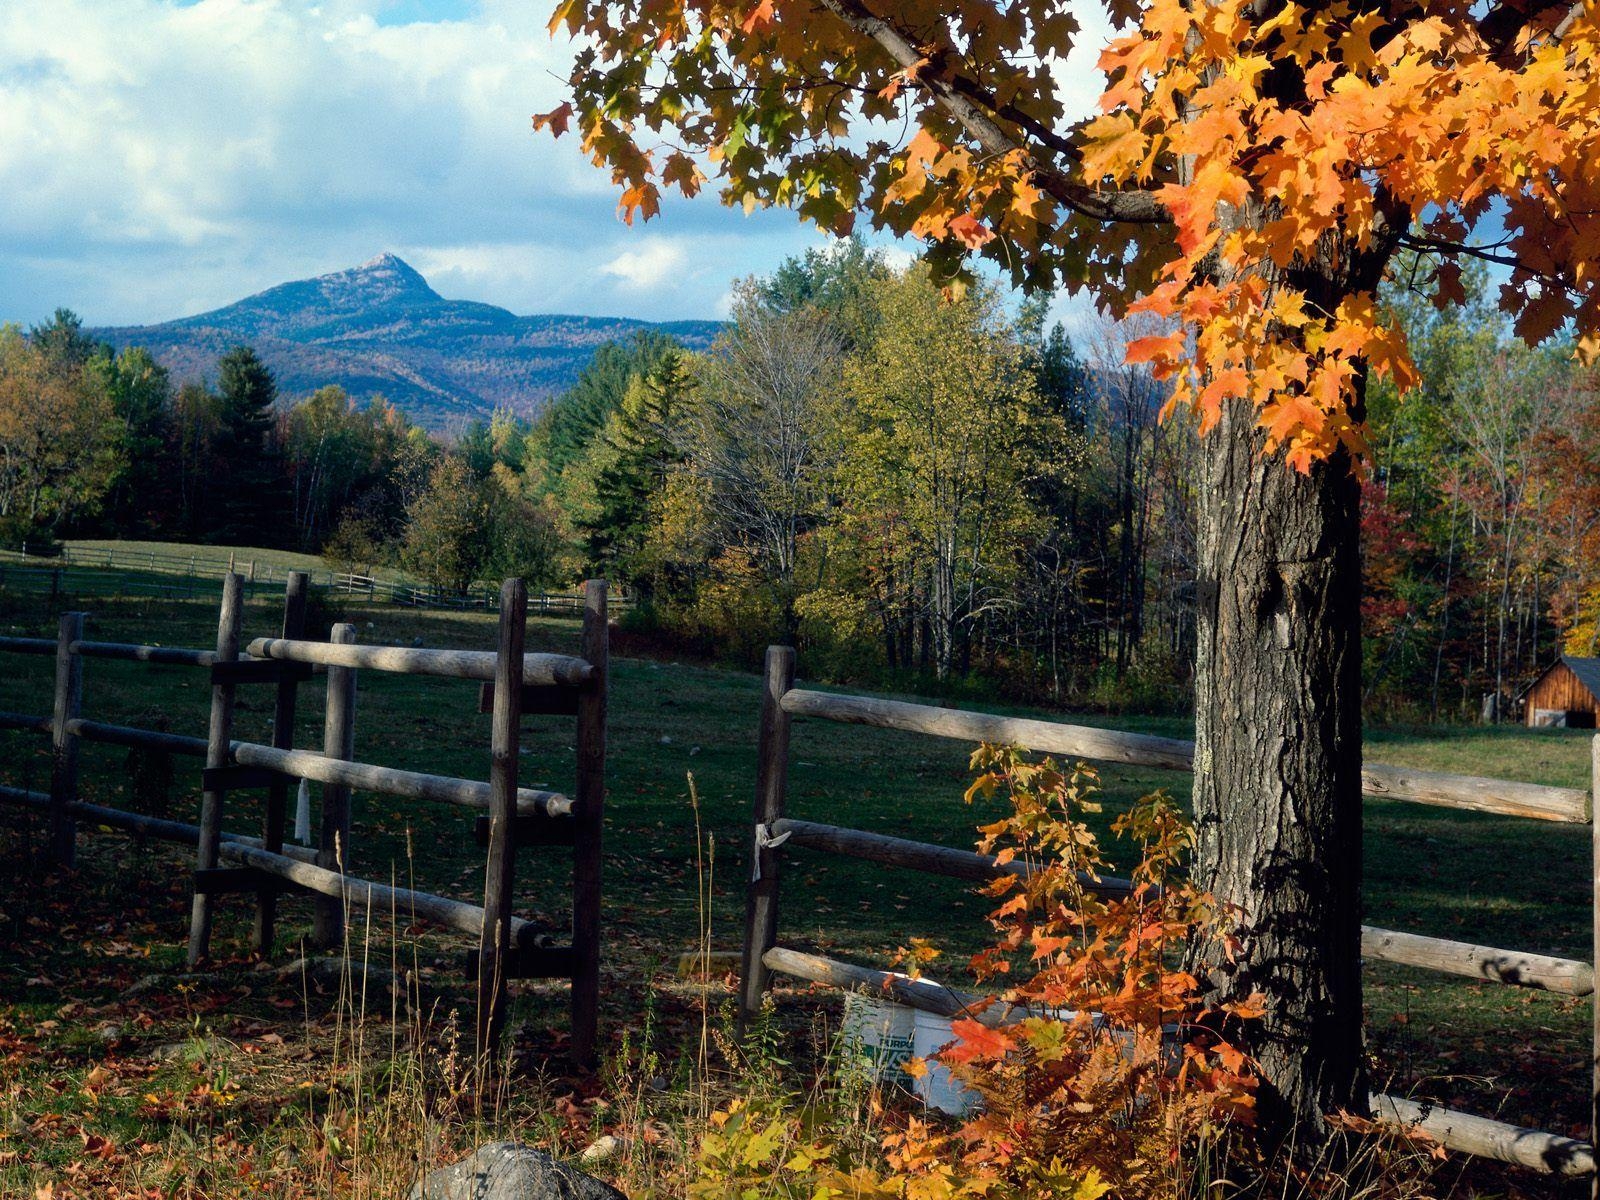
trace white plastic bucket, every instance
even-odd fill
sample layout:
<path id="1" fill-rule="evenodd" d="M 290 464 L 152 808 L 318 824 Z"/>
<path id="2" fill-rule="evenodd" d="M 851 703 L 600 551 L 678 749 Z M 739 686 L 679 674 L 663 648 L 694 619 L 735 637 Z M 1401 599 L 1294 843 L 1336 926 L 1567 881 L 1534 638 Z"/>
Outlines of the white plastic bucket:
<path id="1" fill-rule="evenodd" d="M 937 1053 L 955 1041 L 951 1018 L 919 1009 L 915 1011 L 913 1047 L 915 1056 L 925 1061 L 925 1072 L 914 1081 L 914 1092 L 926 1106 L 954 1116 L 965 1116 L 981 1103 L 981 1095 L 956 1081 L 947 1067 L 936 1058 Z"/>
<path id="2" fill-rule="evenodd" d="M 905 1064 L 913 1054 L 914 1032 L 914 1010 L 905 1005 L 856 992 L 848 992 L 845 997 L 842 1031 L 842 1040 L 848 1066 L 875 1081 L 896 1082 L 902 1080 Z"/>

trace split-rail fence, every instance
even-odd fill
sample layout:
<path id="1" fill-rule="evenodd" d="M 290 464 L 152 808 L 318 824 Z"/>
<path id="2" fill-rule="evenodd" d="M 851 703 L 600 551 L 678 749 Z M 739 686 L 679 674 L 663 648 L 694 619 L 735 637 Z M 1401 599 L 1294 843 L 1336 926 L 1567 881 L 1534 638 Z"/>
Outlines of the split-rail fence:
<path id="1" fill-rule="evenodd" d="M 779 940 L 778 905 L 784 850 L 803 848 L 954 878 L 982 881 L 1029 868 L 979 853 L 794 818 L 786 813 L 791 723 L 800 717 L 918 733 L 965 742 L 1003 744 L 1069 758 L 1182 771 L 1192 770 L 1194 747 L 1190 741 L 796 688 L 794 650 L 772 646 L 767 650 L 760 717 L 753 846 L 742 962 L 740 1011 L 747 1021 L 759 1010 L 773 972 L 843 989 L 864 988 L 945 1016 L 961 1015 L 981 1000 L 975 993 L 910 986 L 902 976 L 786 946 Z M 1557 1175 L 1597 1177 L 1594 1145 L 1600 1128 L 1600 1009 L 1596 1005 L 1590 1143 L 1383 1093 L 1371 1096 L 1374 1114 L 1427 1133 L 1447 1148 Z M 1365 795 L 1547 821 L 1594 824 L 1594 882 L 1600 883 L 1600 822 L 1594 821 L 1593 792 L 1368 764 L 1362 774 Z M 1363 926 L 1363 957 L 1491 982 L 1583 996 L 1596 993 L 1593 963 Z M 1090 884 L 1104 893 L 1126 892 L 1129 882 L 1106 877 Z M 1592 768 L 1595 787 L 1600 789 L 1600 743 L 1593 742 Z M 1600 949 L 1600 890 L 1594 905 L 1594 944 Z M 1004 1019 L 991 1007 L 978 1014 L 979 1021 Z"/>
<path id="2" fill-rule="evenodd" d="M 264 955 L 274 948 L 277 897 L 284 892 L 308 893 L 316 900 L 313 941 L 326 948 L 340 945 L 347 906 L 386 912 L 447 927 L 478 938 L 476 1045 L 481 1056 L 496 1047 L 505 1016 L 508 978 L 564 978 L 571 981 L 572 1051 L 579 1062 L 592 1061 L 595 1047 L 600 965 L 601 835 L 605 787 L 608 650 L 607 587 L 598 579 L 585 585 L 581 656 L 524 652 L 528 596 L 523 580 L 507 580 L 500 589 L 497 650 L 477 651 L 360 645 L 353 624 L 336 624 L 325 642 L 304 637 L 308 576 L 296 571 L 287 578 L 280 636 L 242 642 L 244 577 L 224 574 L 216 648 L 196 649 L 85 640 L 85 613 L 64 613 L 55 638 L 3 637 L 0 652 L 55 658 L 54 712 L 44 716 L 0 711 L 0 729 L 31 731 L 52 739 L 49 792 L 0 785 L 0 801 L 45 813 L 51 860 L 72 866 L 79 821 L 196 847 L 189 962 L 208 956 L 216 900 L 229 892 L 255 895 L 254 949 Z M 403 770 L 353 760 L 357 677 L 363 671 L 480 682 L 479 710 L 492 713 L 489 779 L 478 781 Z M 481 904 L 367 881 L 348 874 L 353 836 L 350 801 L 352 788 L 480 810 L 474 830 L 487 855 Z M 209 728 L 205 737 L 96 722 L 82 714 L 84 661 L 96 658 L 174 665 L 206 671 L 211 685 Z M 199 822 L 192 824 L 86 803 L 79 796 L 79 745 L 85 741 L 202 759 Z M 572 848 L 571 941 L 563 945 L 511 911 L 517 851 L 534 845 Z M 520 732 L 525 714 L 560 714 L 577 718 L 574 795 L 519 787 Z M 232 729 L 237 689 L 257 684 L 274 689 L 274 715 L 270 745 L 233 739 Z M 323 784 L 318 844 L 314 849 L 284 844 L 289 789 L 303 779 Z M 326 674 L 327 698 L 322 749 L 295 748 L 292 743 L 298 688 L 320 670 Z M 228 796 L 249 789 L 265 789 L 264 821 L 260 837 L 223 831 Z"/>
<path id="3" fill-rule="evenodd" d="M 64 546 L 54 554 L 30 553 L 26 544 L 20 553 L 0 550 L 0 589 L 48 596 L 53 608 L 64 595 L 82 594 L 193 599 L 200 595 L 217 596 L 224 576 L 237 572 L 245 578 L 247 595 L 253 597 L 259 588 L 281 586 L 292 573 L 307 575 L 310 586 L 370 602 L 417 608 L 497 611 L 500 593 L 498 586 L 478 581 L 459 591 L 351 572 L 286 568 L 263 560 L 230 558 L 226 562 L 196 554 L 162 553 L 119 547 Z M 581 592 L 541 592 L 528 594 L 528 610 L 542 613 L 582 615 L 585 599 Z M 631 605 L 628 597 L 611 594 L 607 602 L 612 611 Z"/>

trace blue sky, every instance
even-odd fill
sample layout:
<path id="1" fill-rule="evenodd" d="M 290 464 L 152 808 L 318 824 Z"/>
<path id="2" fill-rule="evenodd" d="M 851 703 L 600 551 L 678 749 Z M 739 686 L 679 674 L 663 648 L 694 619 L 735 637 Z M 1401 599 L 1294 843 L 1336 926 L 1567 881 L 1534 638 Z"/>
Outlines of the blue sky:
<path id="1" fill-rule="evenodd" d="M 445 296 L 492 302 L 520 312 L 573 312 L 661 319 L 722 316 L 731 282 L 824 240 L 789 213 L 729 211 L 710 196 L 665 204 L 661 218 L 629 229 L 615 218 L 615 190 L 578 152 L 576 140 L 533 135 L 528 117 L 558 104 L 572 46 L 544 31 L 549 4 L 532 0 L 0 0 L 0 320 L 30 323 L 67 304 L 95 325 L 155 322 L 212 308 L 277 283 L 351 266 L 389 250 L 407 259 Z"/>

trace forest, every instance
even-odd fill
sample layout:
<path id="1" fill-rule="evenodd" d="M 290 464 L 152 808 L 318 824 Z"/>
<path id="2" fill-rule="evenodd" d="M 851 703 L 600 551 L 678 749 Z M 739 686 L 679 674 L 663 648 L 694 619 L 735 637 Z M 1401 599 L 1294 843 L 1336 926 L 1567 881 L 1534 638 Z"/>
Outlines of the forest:
<path id="1" fill-rule="evenodd" d="M 731 321 L 710 351 L 692 353 L 658 332 L 603 346 L 576 383 L 531 423 L 502 413 L 449 439 L 427 434 L 382 400 L 358 407 L 336 386 L 290 401 L 249 346 L 229 351 L 212 381 L 174 380 L 143 350 L 99 346 L 66 309 L 32 330 L 0 329 L 0 546 L 40 551 L 68 536 L 151 538 L 312 550 L 343 571 L 395 565 L 445 589 L 517 573 L 546 588 L 602 573 L 636 599 L 631 628 L 674 654 L 752 664 L 768 642 L 793 642 L 812 676 L 1112 710 L 1182 711 L 1189 703 L 1196 628 L 1195 437 L 1188 411 L 1165 412 L 1166 388 L 1124 357 L 1128 342 L 1161 330 L 1150 322 L 1097 319 L 1069 335 L 1038 300 L 1009 309 L 1000 290 L 979 284 L 956 297 L 922 266 L 899 269 L 850 239 L 737 285 Z M 1363 490 L 1365 689 L 1368 712 L 1397 720 L 1510 718 L 1519 689 L 1556 653 L 1595 654 L 1600 637 L 1594 513 L 1600 493 L 1600 409 L 1593 377 L 1560 341 L 1533 351 L 1512 340 L 1487 271 L 1468 271 L 1450 303 L 1397 284 L 1384 297 L 1406 326 L 1424 382 L 1403 402 L 1387 380 L 1369 387 L 1371 462 Z"/>

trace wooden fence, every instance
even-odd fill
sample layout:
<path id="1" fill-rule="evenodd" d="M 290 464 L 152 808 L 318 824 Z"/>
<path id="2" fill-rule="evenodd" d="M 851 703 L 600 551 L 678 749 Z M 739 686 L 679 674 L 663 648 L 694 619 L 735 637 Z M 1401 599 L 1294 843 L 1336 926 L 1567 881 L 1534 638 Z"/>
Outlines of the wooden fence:
<path id="1" fill-rule="evenodd" d="M 1028 867 L 964 850 L 790 818 L 786 806 L 791 722 L 802 717 L 899 730 L 976 743 L 1007 744 L 1069 758 L 1187 771 L 1192 770 L 1194 743 L 1181 740 L 795 688 L 794 651 L 774 646 L 767 650 L 760 719 L 753 844 L 739 1005 L 746 1020 L 759 1009 L 773 971 L 826 985 L 884 990 L 905 1004 L 954 1016 L 979 998 L 952 990 L 904 987 L 899 976 L 784 946 L 778 938 L 778 904 L 783 849 L 807 848 L 933 874 L 980 881 Z M 1491 982 L 1582 996 L 1596 992 L 1592 963 L 1363 926 L 1363 956 Z M 1595 1176 L 1594 1134 L 1589 1143 L 1389 1095 L 1372 1096 L 1375 1113 L 1426 1132 L 1448 1148 L 1555 1174 Z M 1590 792 L 1368 764 L 1362 776 L 1366 795 L 1503 815 L 1570 823 L 1592 822 Z M 1594 1097 L 1600 1100 L 1600 1012 L 1597 1006 L 1594 1028 Z M 1600 882 L 1600 822 L 1594 822 L 1594 879 Z M 1093 885 L 1111 893 L 1128 888 L 1127 881 L 1105 878 Z M 1593 777 L 1600 785 L 1600 743 L 1594 740 Z M 1600 899 L 1596 894 L 1594 942 L 1600 948 Z M 1591 1111 L 1600 1129 L 1600 1103 Z"/>
<path id="2" fill-rule="evenodd" d="M 52 860 L 73 863 L 78 819 L 197 848 L 188 961 L 208 956 L 216 897 L 241 892 L 255 895 L 254 949 L 265 956 L 275 945 L 276 896 L 286 891 L 307 893 L 316 900 L 313 940 L 326 948 L 340 945 L 348 906 L 397 912 L 478 937 L 476 1047 L 485 1055 L 497 1044 L 505 1013 L 505 984 L 510 978 L 570 979 L 573 1056 L 590 1063 L 595 1050 L 600 951 L 600 860 L 605 778 L 608 647 L 607 586 L 600 580 L 585 585 L 581 657 L 524 652 L 528 592 L 522 580 L 507 580 L 500 589 L 498 649 L 470 651 L 358 645 L 354 625 L 336 624 L 326 642 L 303 638 L 308 576 L 296 571 L 287 578 L 280 637 L 254 639 L 241 651 L 244 577 L 225 574 L 215 650 L 86 641 L 83 612 L 62 615 L 56 639 L 0 637 L 0 652 L 49 656 L 55 660 L 54 707 L 50 716 L 0 712 L 0 727 L 50 736 L 53 763 L 48 793 L 0 785 L 0 800 L 46 814 Z M 490 776 L 486 782 L 439 776 L 353 761 L 358 672 L 362 670 L 480 682 L 479 710 L 492 713 Z M 474 829 L 487 854 L 482 904 L 365 881 L 348 874 L 353 836 L 350 802 L 352 788 L 485 810 Z M 206 671 L 212 687 L 209 727 L 205 738 L 90 721 L 81 715 L 84 660 L 92 657 L 181 666 Z M 86 803 L 79 796 L 78 748 L 86 740 L 203 759 L 199 823 L 176 822 Z M 570 846 L 574 858 L 571 942 L 560 946 L 511 911 L 517 849 L 535 846 Z M 524 714 L 574 715 L 577 723 L 574 795 L 519 787 L 520 730 Z M 285 845 L 286 802 L 291 784 L 304 779 L 323 783 L 319 841 L 315 849 Z M 271 744 L 234 740 L 232 726 L 237 688 L 263 684 L 275 689 Z M 326 675 L 327 698 L 322 750 L 296 749 L 292 743 L 298 688 L 320 668 Z M 267 794 L 260 837 L 223 831 L 226 800 L 235 791 L 260 788 Z"/>
<path id="3" fill-rule="evenodd" d="M 331 577 L 329 589 L 336 593 L 365 598 L 370 601 L 409 607 L 496 611 L 499 603 L 499 591 L 485 584 L 474 584 L 462 592 L 453 592 L 421 585 L 385 581 L 371 576 L 336 572 Z M 530 594 L 528 602 L 530 612 L 579 614 L 583 610 L 584 598 L 581 594 L 561 593 Z M 611 609 L 628 608 L 632 602 L 627 598 L 615 596 L 611 598 Z"/>
<path id="4" fill-rule="evenodd" d="M 0 589 L 50 596 L 52 605 L 68 594 L 190 598 L 219 594 L 224 576 L 235 572 L 245 577 L 247 594 L 253 597 L 258 588 L 282 586 L 291 573 L 305 575 L 310 585 L 338 594 L 364 598 L 369 602 L 430 609 L 499 611 L 500 587 L 480 581 L 459 592 L 408 582 L 398 582 L 367 575 L 321 569 L 289 570 L 269 562 L 221 560 L 194 554 L 164 554 L 130 549 L 64 546 L 57 555 L 30 554 L 25 545 L 21 553 L 0 551 Z M 529 594 L 528 609 L 539 613 L 582 615 L 586 597 L 581 592 Z M 630 606 L 631 598 L 611 595 L 607 603 L 612 611 Z"/>

